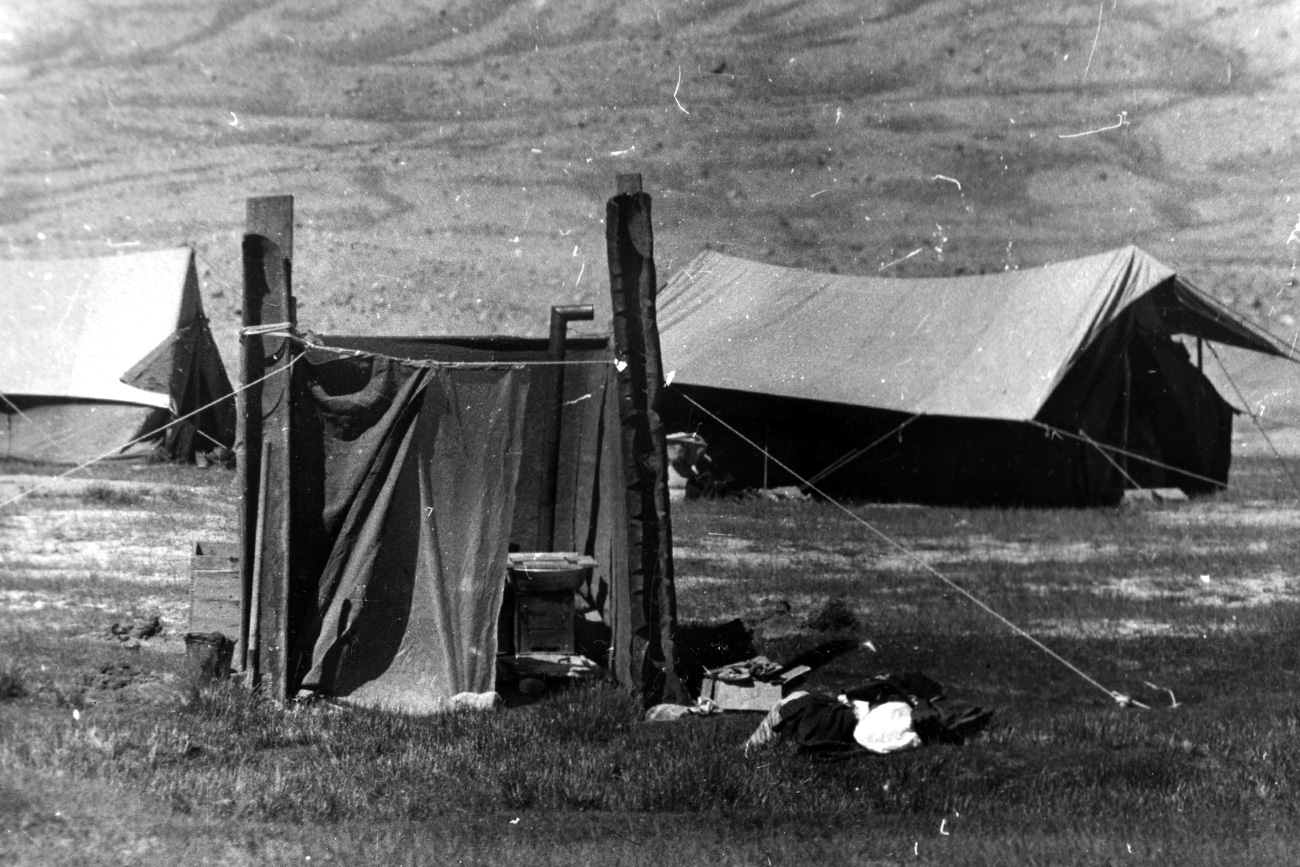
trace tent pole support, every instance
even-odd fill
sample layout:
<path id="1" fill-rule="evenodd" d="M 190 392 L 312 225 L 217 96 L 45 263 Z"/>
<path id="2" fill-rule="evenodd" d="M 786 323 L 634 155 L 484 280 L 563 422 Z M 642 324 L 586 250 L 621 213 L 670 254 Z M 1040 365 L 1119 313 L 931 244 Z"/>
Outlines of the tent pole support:
<path id="1" fill-rule="evenodd" d="M 632 628 L 640 671 L 642 696 L 649 701 L 684 702 L 687 696 L 674 667 L 673 638 L 676 616 L 668 490 L 666 437 L 661 416 L 663 373 L 656 313 L 657 282 L 654 264 L 650 196 L 643 192 L 641 174 L 618 174 L 616 195 L 607 202 L 606 228 L 615 349 L 623 365 L 618 375 L 618 393 L 626 484 L 624 491 L 628 530 L 628 556 L 632 590 Z"/>
<path id="2" fill-rule="evenodd" d="M 1132 383 L 1132 373 L 1129 346 L 1125 345 L 1122 357 L 1123 376 L 1124 380 L 1122 422 L 1122 445 L 1123 451 L 1119 456 L 1121 471 L 1125 477 L 1130 477 L 1127 453 L 1130 447 L 1131 403 Z M 1123 478 L 1120 485 L 1123 486 Z"/>
<path id="3" fill-rule="evenodd" d="M 252 480 L 259 476 L 253 457 L 260 449 L 260 429 L 257 443 L 249 443 L 253 428 L 249 423 L 249 404 L 260 403 L 260 394 L 254 403 L 251 392 L 257 387 L 248 385 L 259 377 L 254 373 L 260 362 L 260 353 L 254 353 L 250 347 L 251 338 L 240 333 L 240 375 L 236 391 L 236 431 L 235 458 L 239 481 L 238 529 L 240 588 L 240 631 L 235 659 L 239 671 L 246 672 L 250 663 L 248 650 L 255 621 L 250 620 L 254 566 L 250 558 L 256 550 L 255 531 L 257 520 L 256 489 Z M 247 328 L 250 324 L 250 302 L 244 301 L 242 315 L 242 327 Z"/>
<path id="4" fill-rule="evenodd" d="M 257 532 L 258 528 L 262 432 L 261 419 L 262 386 L 260 380 L 264 373 L 264 355 L 261 336 L 247 334 L 248 329 L 261 325 L 263 294 L 252 289 L 256 279 L 251 273 L 250 251 L 246 243 L 243 258 L 244 276 L 240 342 L 240 374 L 236 396 L 236 462 L 239 478 L 239 507 L 238 512 L 240 556 L 240 604 L 241 618 L 238 657 L 240 671 L 247 671 L 252 662 L 249 656 L 249 645 L 254 643 L 258 625 L 253 613 L 255 607 L 253 600 L 258 545 Z"/>
<path id="5" fill-rule="evenodd" d="M 257 672 L 269 695 L 281 702 L 287 697 L 291 582 L 291 401 L 292 389 L 287 375 L 274 375 L 291 365 L 296 347 L 286 338 L 267 335 L 244 335 L 245 374 L 271 375 L 246 395 L 243 423 L 246 431 L 245 466 L 241 473 L 243 568 L 248 568 L 243 587 L 250 598 L 256 584 L 258 591 L 255 607 L 251 601 L 246 610 L 256 609 L 259 617 L 247 627 L 257 633 Z M 250 197 L 246 204 L 246 228 L 243 242 L 245 326 L 286 322 L 291 331 L 296 325 L 296 313 L 292 290 L 293 196 Z M 260 510 L 249 491 L 266 476 L 257 496 L 265 496 Z M 253 574 L 253 561 L 258 563 L 258 574 Z M 262 537 L 260 545 L 255 538 L 260 528 Z"/>
<path id="6" fill-rule="evenodd" d="M 266 490 L 268 486 L 267 473 L 269 462 L 263 461 L 261 467 L 257 506 L 258 521 L 255 528 L 255 537 L 249 619 L 254 625 L 260 621 L 261 569 L 261 551 L 264 540 L 264 523 Z M 249 632 L 246 653 L 246 683 L 251 689 L 260 686 L 259 655 L 259 631 L 254 629 Z"/>

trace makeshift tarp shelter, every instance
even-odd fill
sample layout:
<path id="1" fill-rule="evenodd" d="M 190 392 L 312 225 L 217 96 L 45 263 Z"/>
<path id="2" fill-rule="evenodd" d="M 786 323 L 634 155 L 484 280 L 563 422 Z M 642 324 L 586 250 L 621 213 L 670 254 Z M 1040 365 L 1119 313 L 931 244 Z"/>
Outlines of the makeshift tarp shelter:
<path id="1" fill-rule="evenodd" d="M 645 373 L 644 287 L 654 285 L 649 239 L 635 230 L 649 199 L 637 190 L 612 199 L 609 219 L 615 304 L 624 312 L 612 338 L 540 339 L 512 338 L 322 337 L 297 333 L 289 284 L 292 199 L 251 199 L 245 245 L 245 382 L 264 382 L 246 391 L 243 618 L 241 665 L 280 699 L 305 691 L 417 714 L 445 709 L 454 695 L 494 690 L 499 653 L 511 651 L 501 619 L 508 552 L 569 551 L 593 557 L 597 565 L 577 594 L 578 650 L 605 667 L 610 678 L 649 697 L 681 696 L 671 657 L 675 610 L 666 522 L 655 519 L 654 497 L 668 497 L 664 441 L 632 379 Z"/>
<path id="2" fill-rule="evenodd" d="M 185 248 L 90 259 L 0 262 L 0 457 L 67 463 L 106 455 L 124 457 L 161 454 L 170 459 L 187 459 L 197 451 L 233 445 L 235 415 L 233 401 L 221 402 L 163 431 L 168 422 L 230 394 L 231 386 L 204 316 L 191 251 Z"/>
<path id="3" fill-rule="evenodd" d="M 599 565 L 578 595 L 586 616 L 606 627 L 581 649 L 637 683 L 625 533 L 616 378 L 612 352 L 605 341 L 588 341 L 569 351 L 554 539 L 538 539 L 545 429 L 555 408 L 549 398 L 546 341 L 462 340 L 458 341 L 326 338 L 328 343 L 378 353 L 353 358 L 316 350 L 293 367 L 292 539 L 289 653 L 290 679 L 297 687 L 365 703 L 416 711 L 434 710 L 458 692 L 490 692 L 494 687 L 507 551 L 561 550 L 591 554 Z M 449 360 L 498 363 L 457 368 L 436 366 Z"/>
<path id="4" fill-rule="evenodd" d="M 792 484 L 797 480 L 721 424 L 722 420 L 804 478 L 821 476 L 820 489 L 873 499 L 960 503 L 1089 504 L 1115 501 L 1126 486 L 1177 486 L 1197 492 L 1227 483 L 1233 410 L 1202 375 L 1174 334 L 1286 357 L 1288 347 L 1242 319 L 1144 252 L 1128 247 L 1087 258 L 1014 272 L 935 279 L 895 279 L 819 274 L 705 252 L 672 278 L 660 298 L 664 366 L 673 378 L 665 413 L 672 428 L 701 432 L 709 442 L 716 472 L 730 472 L 738 484 Z"/>

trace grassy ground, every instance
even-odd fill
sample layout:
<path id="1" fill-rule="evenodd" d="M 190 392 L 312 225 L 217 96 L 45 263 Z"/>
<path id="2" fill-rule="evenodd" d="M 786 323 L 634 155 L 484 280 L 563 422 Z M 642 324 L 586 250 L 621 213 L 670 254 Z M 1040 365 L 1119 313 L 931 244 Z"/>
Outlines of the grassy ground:
<path id="1" fill-rule="evenodd" d="M 638 707 L 619 691 L 598 687 L 550 694 L 536 704 L 497 714 L 411 719 L 322 704 L 279 710 L 232 684 L 199 683 L 181 651 L 189 538 L 227 534 L 232 501 L 226 472 L 146 470 L 145 489 L 105 478 L 72 492 L 48 491 L 0 514 L 0 768 L 0 850 L 18 863 L 440 863 L 970 863 L 1287 863 L 1300 838 L 1300 706 L 1294 700 L 1300 610 L 1294 588 L 1296 499 L 1276 489 L 1277 468 L 1253 460 L 1238 466 L 1236 491 L 1187 505 L 1124 511 L 1001 511 L 860 507 L 856 514 L 1016 621 L 1105 685 L 1152 706 L 1124 709 L 967 603 L 854 520 L 829 506 L 734 502 L 687 503 L 675 512 L 681 616 L 699 622 L 743 616 L 766 654 L 784 659 L 828 644 L 847 649 L 813 674 L 812 685 L 836 689 L 885 671 L 925 670 L 958 697 L 997 709 L 993 725 L 972 744 L 848 762 L 815 762 L 778 745 L 748 757 L 739 748 L 758 720 L 744 713 L 667 725 L 640 722 Z M 27 549 L 32 521 L 72 526 L 40 552 Z M 136 638 L 154 615 L 162 617 L 162 634 Z"/>

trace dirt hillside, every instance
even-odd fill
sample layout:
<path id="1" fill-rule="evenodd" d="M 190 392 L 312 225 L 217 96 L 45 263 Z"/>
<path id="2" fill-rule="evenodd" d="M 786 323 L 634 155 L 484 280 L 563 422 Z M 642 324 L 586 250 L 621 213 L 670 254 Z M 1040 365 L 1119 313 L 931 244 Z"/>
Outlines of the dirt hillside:
<path id="1" fill-rule="evenodd" d="M 246 196 L 285 192 L 296 195 L 295 279 L 304 325 L 325 333 L 543 333 L 549 304 L 590 302 L 607 311 L 602 214 L 616 171 L 640 171 L 654 196 L 660 276 L 666 278 L 706 246 L 767 261 L 854 274 L 941 275 L 1026 267 L 1135 242 L 1289 342 L 1296 337 L 1300 306 L 1300 159 L 1300 6 L 1292 2 L 916 0 L 637 0 L 264 0 L 153 3 L 142 0 L 6 0 L 0 17 L 0 257 L 60 258 L 192 243 L 198 251 L 205 302 L 227 360 L 233 358 L 239 298 L 238 244 Z M 1270 423 L 1292 423 L 1300 414 L 1288 373 L 1241 366 Z"/>

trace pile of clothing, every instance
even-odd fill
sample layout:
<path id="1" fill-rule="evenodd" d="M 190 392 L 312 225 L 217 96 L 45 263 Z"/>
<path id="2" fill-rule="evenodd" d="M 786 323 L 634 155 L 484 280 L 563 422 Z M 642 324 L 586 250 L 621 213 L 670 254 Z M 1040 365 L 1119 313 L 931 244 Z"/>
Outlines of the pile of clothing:
<path id="1" fill-rule="evenodd" d="M 930 743 L 961 743 L 986 727 L 994 712 L 960 701 L 947 699 L 942 686 L 920 672 L 899 675 L 882 675 L 838 696 L 806 691 L 792 692 L 774 707 L 744 745 L 747 754 L 780 738 L 795 742 L 801 752 L 825 754 L 888 753 L 911 749 Z"/>

